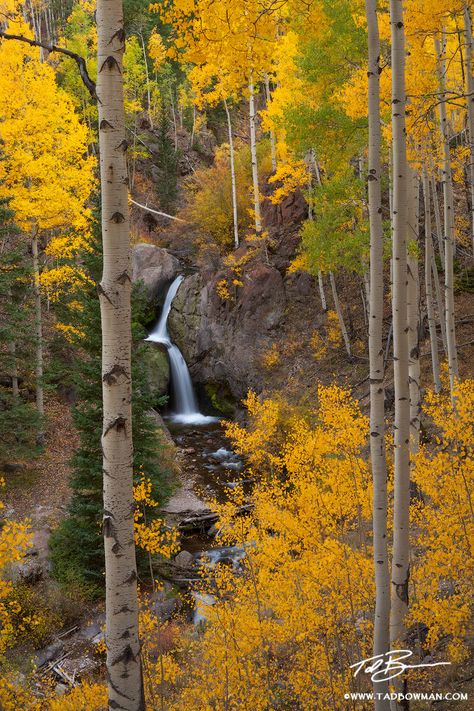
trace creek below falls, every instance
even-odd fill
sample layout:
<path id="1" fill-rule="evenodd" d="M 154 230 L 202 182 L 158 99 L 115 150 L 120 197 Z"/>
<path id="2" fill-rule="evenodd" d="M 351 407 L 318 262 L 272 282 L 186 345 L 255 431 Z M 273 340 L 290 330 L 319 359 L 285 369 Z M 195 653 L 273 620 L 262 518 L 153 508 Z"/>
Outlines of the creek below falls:
<path id="1" fill-rule="evenodd" d="M 210 514 L 210 501 L 214 499 L 223 501 L 231 489 L 243 481 L 244 462 L 232 449 L 230 441 L 225 435 L 219 417 L 205 415 L 200 411 L 188 367 L 180 350 L 171 340 L 168 330 L 168 319 L 172 304 L 184 277 L 179 276 L 170 284 L 159 319 L 146 340 L 166 348 L 170 365 L 170 408 L 168 413 L 163 415 L 166 425 L 177 448 L 179 465 L 181 470 L 181 486 L 164 507 L 163 512 L 168 520 L 181 528 L 181 550 L 188 553 L 187 573 L 191 587 L 190 592 L 195 601 L 194 622 L 199 623 L 204 619 L 199 610 L 202 595 L 192 590 L 192 575 L 198 580 L 200 564 L 210 569 L 221 561 L 237 569 L 246 552 L 240 547 L 220 547 L 213 522 L 207 522 L 198 530 L 185 531 L 181 524 L 190 517 Z M 212 600 L 207 600 L 205 604 L 212 604 Z"/>

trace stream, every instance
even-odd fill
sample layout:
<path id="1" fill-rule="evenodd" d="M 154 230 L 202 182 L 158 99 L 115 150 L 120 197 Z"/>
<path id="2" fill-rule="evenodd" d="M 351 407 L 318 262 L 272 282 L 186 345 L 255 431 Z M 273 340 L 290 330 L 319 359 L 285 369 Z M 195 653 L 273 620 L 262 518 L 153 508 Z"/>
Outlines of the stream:
<path id="1" fill-rule="evenodd" d="M 175 297 L 184 278 L 181 274 L 171 283 L 158 321 L 146 340 L 150 342 L 162 344 L 167 350 L 170 366 L 172 409 L 164 418 L 171 435 L 178 449 L 178 456 L 183 478 L 182 486 L 170 500 L 164 510 L 170 520 L 176 522 L 193 513 L 205 513 L 209 508 L 208 502 L 213 499 L 223 501 L 230 489 L 242 482 L 243 461 L 232 449 L 220 423 L 220 418 L 206 415 L 200 412 L 188 367 L 178 346 L 172 342 L 168 330 L 168 317 Z M 237 568 L 245 554 L 244 548 L 219 546 L 216 527 L 209 522 L 206 528 L 198 532 L 183 532 L 181 536 L 182 551 L 188 552 L 190 564 L 197 569 L 201 564 L 211 569 L 221 562 Z M 201 611 L 202 603 L 213 604 L 211 599 L 203 601 L 201 593 L 191 590 L 191 594 L 195 601 L 194 622 L 199 625 L 205 618 Z"/>

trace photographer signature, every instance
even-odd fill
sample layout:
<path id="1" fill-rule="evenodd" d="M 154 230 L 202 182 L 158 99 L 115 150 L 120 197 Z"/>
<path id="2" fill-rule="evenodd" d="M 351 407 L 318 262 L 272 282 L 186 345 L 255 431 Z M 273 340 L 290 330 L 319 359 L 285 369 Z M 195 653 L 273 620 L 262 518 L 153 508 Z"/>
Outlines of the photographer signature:
<path id="1" fill-rule="evenodd" d="M 445 665 L 450 665 L 450 662 L 439 662 L 415 664 L 405 664 L 403 660 L 405 660 L 412 656 L 413 652 L 409 650 L 392 650 L 384 654 L 373 656 L 351 665 L 350 668 L 355 668 L 354 678 L 362 671 L 366 674 L 371 674 L 371 678 L 372 682 L 380 682 L 387 681 L 400 675 L 408 669 L 430 667 Z"/>

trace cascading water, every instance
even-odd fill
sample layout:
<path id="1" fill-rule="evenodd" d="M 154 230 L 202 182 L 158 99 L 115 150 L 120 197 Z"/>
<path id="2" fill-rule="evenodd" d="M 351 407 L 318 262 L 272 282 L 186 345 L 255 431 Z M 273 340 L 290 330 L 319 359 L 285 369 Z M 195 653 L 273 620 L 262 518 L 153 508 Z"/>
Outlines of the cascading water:
<path id="1" fill-rule="evenodd" d="M 164 345 L 167 349 L 170 365 L 170 372 L 175 398 L 175 412 L 171 417 L 174 422 L 185 424 L 206 424 L 217 421 L 218 418 L 204 416 L 199 410 L 188 368 L 181 352 L 177 346 L 172 343 L 168 332 L 167 323 L 173 301 L 184 278 L 181 274 L 172 282 L 167 293 L 160 318 L 156 326 L 146 340 Z"/>

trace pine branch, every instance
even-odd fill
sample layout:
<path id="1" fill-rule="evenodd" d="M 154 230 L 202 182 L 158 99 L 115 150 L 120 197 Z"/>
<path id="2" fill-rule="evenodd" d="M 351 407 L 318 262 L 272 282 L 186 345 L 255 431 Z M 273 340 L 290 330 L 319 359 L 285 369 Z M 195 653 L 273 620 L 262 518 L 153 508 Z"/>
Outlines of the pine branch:
<path id="1" fill-rule="evenodd" d="M 81 56 L 65 48 L 60 47 L 56 45 L 51 45 L 28 38 L 22 35 L 15 35 L 6 33 L 0 30 L 0 38 L 20 41 L 26 43 L 31 46 L 43 48 L 50 53 L 60 53 L 73 59 L 77 63 L 80 75 L 83 82 L 92 97 L 95 101 L 99 100 L 96 93 L 96 84 L 90 77 L 87 68 L 86 60 Z"/>

